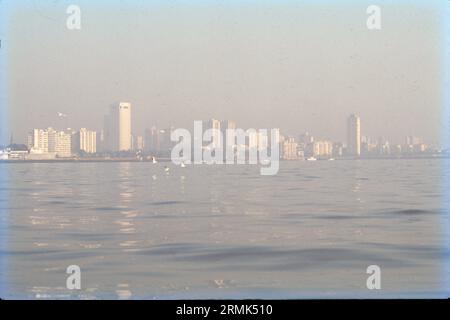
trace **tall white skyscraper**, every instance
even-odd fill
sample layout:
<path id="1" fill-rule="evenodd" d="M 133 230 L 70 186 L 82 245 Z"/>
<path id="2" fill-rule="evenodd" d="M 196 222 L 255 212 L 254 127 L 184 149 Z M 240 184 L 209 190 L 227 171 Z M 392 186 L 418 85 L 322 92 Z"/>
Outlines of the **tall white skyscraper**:
<path id="1" fill-rule="evenodd" d="M 357 115 L 351 114 L 353 115 L 350 115 L 347 121 L 347 151 L 348 155 L 355 156 L 360 156 L 361 152 L 361 126 L 360 119 Z"/>
<path id="2" fill-rule="evenodd" d="M 117 105 L 111 107 L 109 114 L 105 116 L 104 127 L 104 151 L 130 151 L 132 148 L 131 125 L 131 104 L 126 102 L 122 102 Z"/>
<path id="3" fill-rule="evenodd" d="M 121 102 L 119 105 L 119 151 L 130 151 L 132 148 L 131 123 L 131 104 L 127 102 Z"/>

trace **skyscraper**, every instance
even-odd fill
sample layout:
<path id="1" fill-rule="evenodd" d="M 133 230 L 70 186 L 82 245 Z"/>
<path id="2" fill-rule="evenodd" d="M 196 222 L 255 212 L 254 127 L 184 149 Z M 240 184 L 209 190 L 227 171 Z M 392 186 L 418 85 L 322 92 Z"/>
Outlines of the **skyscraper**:
<path id="1" fill-rule="evenodd" d="M 119 151 L 128 151 L 132 149 L 131 140 L 131 104 L 126 102 L 121 102 L 119 105 Z"/>
<path id="2" fill-rule="evenodd" d="M 102 151 L 109 152 L 118 151 L 119 145 L 118 141 L 119 139 L 119 135 L 117 107 L 115 106 L 110 106 L 109 114 L 105 115 L 104 120 L 103 140 Z"/>
<path id="3" fill-rule="evenodd" d="M 351 114 L 353 115 L 350 115 L 347 121 L 347 151 L 348 155 L 355 156 L 360 156 L 361 152 L 361 128 L 360 119 L 357 115 Z"/>
<path id="4" fill-rule="evenodd" d="M 159 131 L 154 125 L 151 129 L 147 129 L 145 130 L 144 139 L 144 147 L 145 151 L 149 153 L 156 154 L 160 151 L 160 142 Z"/>
<path id="5" fill-rule="evenodd" d="M 144 140 L 143 136 L 139 135 L 138 135 L 135 140 L 134 145 L 134 150 L 142 150 L 140 151 L 144 150 L 145 144 L 144 145 Z"/>
<path id="6" fill-rule="evenodd" d="M 130 151 L 132 148 L 131 125 L 131 104 L 126 102 L 120 102 L 118 106 L 116 105 L 112 106 L 109 114 L 105 116 L 104 127 L 104 151 Z"/>
<path id="7" fill-rule="evenodd" d="M 175 143 L 171 141 L 171 133 L 176 129 L 172 126 L 168 127 L 170 128 L 159 130 L 158 132 L 159 146 L 159 150 L 158 154 L 163 157 L 170 157 L 170 154 L 172 149 Z"/>

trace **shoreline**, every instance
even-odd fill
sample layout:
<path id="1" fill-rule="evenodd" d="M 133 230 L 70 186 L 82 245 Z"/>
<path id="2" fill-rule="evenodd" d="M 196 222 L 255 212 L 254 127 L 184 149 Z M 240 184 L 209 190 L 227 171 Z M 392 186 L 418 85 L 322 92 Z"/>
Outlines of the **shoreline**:
<path id="1" fill-rule="evenodd" d="M 109 158 L 111 159 L 103 158 L 60 158 L 56 159 L 34 159 L 30 160 L 24 159 L 0 159 L 0 163 L 108 163 L 131 162 L 135 162 L 152 163 L 152 160 L 142 160 L 135 158 Z M 344 157 L 340 158 L 334 158 L 335 161 L 347 161 L 370 160 L 413 160 L 424 159 L 422 160 L 431 159 L 450 159 L 450 155 L 429 155 L 427 156 L 415 156 L 383 157 L 370 157 L 348 158 Z M 287 162 L 315 162 L 313 161 L 309 161 L 305 159 L 293 159 L 289 160 L 285 159 L 280 159 L 280 161 Z M 157 158 L 156 161 L 165 163 L 171 162 L 171 158 Z M 322 159 L 318 158 L 317 161 L 322 162 L 326 161 L 330 161 L 330 159 Z"/>

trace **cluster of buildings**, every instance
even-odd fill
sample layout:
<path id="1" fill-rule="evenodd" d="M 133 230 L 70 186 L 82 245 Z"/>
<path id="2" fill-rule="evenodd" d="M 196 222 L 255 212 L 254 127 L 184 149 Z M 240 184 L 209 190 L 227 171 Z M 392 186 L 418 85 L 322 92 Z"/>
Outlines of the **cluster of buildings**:
<path id="1" fill-rule="evenodd" d="M 336 142 L 326 139 L 317 139 L 308 132 L 303 133 L 299 135 L 298 140 L 293 137 L 287 137 L 281 136 L 281 157 L 285 160 L 322 159 L 332 159 L 345 156 L 352 157 L 356 157 L 360 156 L 361 140 L 360 136 L 361 128 L 360 118 L 356 115 L 352 115 L 348 118 L 347 125 L 347 144 L 340 142 Z"/>
<path id="2" fill-rule="evenodd" d="M 142 150 L 144 153 L 153 155 L 157 157 L 162 157 L 169 158 L 172 150 L 172 149 L 176 142 L 171 141 L 171 132 L 176 129 L 173 126 L 165 129 L 159 129 L 154 126 L 151 128 L 145 130 L 143 137 L 137 136 L 136 140 L 143 143 L 135 146 L 141 148 L 137 150 Z M 212 129 L 217 130 L 216 133 L 220 131 L 222 133 L 222 137 L 226 137 L 225 133 L 227 129 L 236 129 L 236 122 L 227 120 L 223 121 L 215 119 L 209 119 L 211 120 L 201 122 L 203 130 Z M 211 138 L 212 142 L 212 147 L 221 147 L 220 143 L 226 143 L 226 140 L 220 141 L 221 139 L 213 134 Z"/>
<path id="3" fill-rule="evenodd" d="M 41 129 L 33 129 L 28 135 L 26 147 L 22 145 L 16 145 L 0 152 L 0 159 L 27 159 L 31 160 L 82 157 L 133 157 L 137 155 L 149 155 L 153 157 L 169 157 L 172 149 L 176 142 L 172 142 L 170 137 L 174 127 L 159 129 L 155 127 L 145 130 L 143 135 L 133 135 L 131 121 L 131 104 L 127 102 L 122 102 L 109 108 L 109 113 L 105 116 L 103 130 L 98 132 L 84 128 L 77 130 L 69 129 L 62 131 L 51 128 Z M 408 136 L 403 144 L 391 144 L 384 138 L 373 139 L 361 135 L 361 118 L 356 115 L 350 115 L 347 120 L 347 143 L 333 141 L 326 139 L 317 139 L 307 132 L 296 137 L 280 135 L 280 157 L 285 160 L 320 159 L 371 157 L 426 153 L 429 149 L 420 138 Z M 268 148 L 270 142 L 267 136 L 258 131 L 248 130 L 246 145 L 247 149 L 258 148 Z M 236 122 L 227 120 L 223 121 L 211 119 L 203 122 L 203 130 L 210 129 L 216 129 L 221 132 L 224 139 L 222 143 L 227 143 L 225 133 L 227 129 L 236 129 Z M 213 136 L 213 141 L 220 141 Z"/>
<path id="4" fill-rule="evenodd" d="M 436 152 L 423 143 L 422 139 L 415 137 L 407 136 L 403 144 L 391 144 L 388 140 L 383 137 L 372 139 L 361 134 L 361 120 L 359 116 L 353 114 L 348 117 L 347 122 L 347 139 L 346 143 L 340 142 L 335 142 L 325 139 L 315 139 L 312 135 L 307 132 L 300 135 L 296 141 L 294 137 L 288 137 L 281 141 L 282 149 L 281 155 L 283 159 L 293 160 L 314 158 L 319 159 L 329 159 L 347 157 L 345 158 L 403 156 L 423 154 L 429 152 Z"/>
<path id="5" fill-rule="evenodd" d="M 361 122 L 359 117 L 355 115 L 351 115 L 347 120 L 347 144 L 340 142 L 335 142 L 325 139 L 315 139 L 310 133 L 306 132 L 300 135 L 296 141 L 294 137 L 290 137 L 282 139 L 282 158 L 286 160 L 309 159 L 332 159 L 345 156 L 350 157 L 357 157 L 361 156 Z"/>
<path id="6" fill-rule="evenodd" d="M 28 133 L 27 144 L 25 149 L 20 145 L 3 151 L 0 158 L 31 160 L 45 160 L 59 158 L 72 158 L 76 156 L 93 156 L 97 155 L 101 152 L 118 152 L 122 151 L 127 152 L 132 150 L 133 139 L 131 133 L 131 103 L 121 102 L 118 106 L 111 106 L 109 114 L 105 116 L 105 123 L 104 128 L 99 134 L 95 131 L 84 128 L 77 130 L 68 129 L 64 130 L 57 130 L 51 127 L 44 129 L 34 129 Z"/>
<path id="7" fill-rule="evenodd" d="M 50 127 L 46 129 L 35 129 L 28 134 L 27 145 L 29 152 L 28 159 L 40 159 L 63 158 L 72 157 L 73 154 L 81 153 L 94 154 L 97 152 L 97 132 L 82 128 L 78 131 L 66 130 L 68 131 L 59 131 Z"/>

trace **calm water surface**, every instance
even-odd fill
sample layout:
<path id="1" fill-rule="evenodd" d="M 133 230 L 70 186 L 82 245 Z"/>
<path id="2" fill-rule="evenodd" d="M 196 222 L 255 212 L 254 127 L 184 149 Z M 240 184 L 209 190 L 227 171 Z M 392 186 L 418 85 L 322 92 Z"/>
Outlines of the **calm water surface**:
<path id="1" fill-rule="evenodd" d="M 209 298 L 244 298 L 385 297 L 442 297 L 448 295 L 449 259 L 446 230 L 449 226 L 446 191 L 442 182 L 446 174 L 443 160 L 371 160 L 349 161 L 283 162 L 277 176 L 259 176 L 259 167 L 245 165 L 176 167 L 171 164 L 131 163 L 30 163 L 0 164 L 0 293 L 3 298 Z M 373 264 L 380 265 L 382 272 L 382 291 L 369 291 L 366 287 L 366 267 Z M 66 267 L 73 264 L 81 266 L 83 289 L 76 291 L 66 290 Z M 165 164 L 171 168 L 167 173 L 164 169 Z"/>

